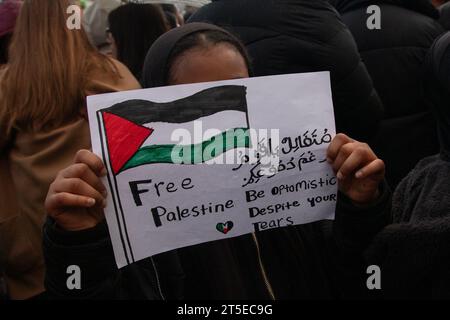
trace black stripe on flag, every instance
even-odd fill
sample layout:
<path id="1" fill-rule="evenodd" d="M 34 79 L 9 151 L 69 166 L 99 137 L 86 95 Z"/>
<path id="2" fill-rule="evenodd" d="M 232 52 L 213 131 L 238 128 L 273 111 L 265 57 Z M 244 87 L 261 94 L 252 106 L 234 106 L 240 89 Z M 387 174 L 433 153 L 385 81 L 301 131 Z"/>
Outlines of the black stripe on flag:
<path id="1" fill-rule="evenodd" d="M 126 119 L 134 123 L 141 125 L 152 122 L 182 123 L 191 121 L 223 111 L 232 110 L 247 112 L 246 90 L 245 86 L 228 85 L 206 89 L 189 97 L 165 103 L 160 103 L 144 100 L 129 100 L 115 105 L 101 111 L 111 113 Z"/>

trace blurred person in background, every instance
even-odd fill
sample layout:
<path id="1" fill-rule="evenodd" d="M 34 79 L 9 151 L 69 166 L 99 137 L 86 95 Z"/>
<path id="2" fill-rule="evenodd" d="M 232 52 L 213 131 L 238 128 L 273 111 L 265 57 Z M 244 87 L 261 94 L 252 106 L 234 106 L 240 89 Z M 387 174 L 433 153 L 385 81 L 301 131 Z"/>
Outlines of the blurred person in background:
<path id="1" fill-rule="evenodd" d="M 161 35 L 169 30 L 163 11 L 158 5 L 130 3 L 117 8 L 110 13 L 108 19 L 109 25 L 110 39 L 112 46 L 112 56 L 125 64 L 138 80 L 140 79 L 143 65 L 148 50 L 156 39 Z"/>
<path id="2" fill-rule="evenodd" d="M 425 157 L 438 153 L 439 145 L 436 128 L 436 124 L 422 91 L 423 83 L 429 80 L 423 76 L 423 64 L 427 53 L 434 40 L 445 31 L 438 21 L 439 13 L 428 0 L 381 0 L 375 1 L 381 10 L 381 30 L 372 30 L 367 27 L 367 8 L 374 1 L 366 0 L 332 0 L 333 4 L 341 14 L 343 22 L 347 25 L 354 37 L 367 68 L 385 108 L 385 114 L 373 146 L 379 155 L 386 161 L 387 167 L 386 177 L 393 190 L 398 184 L 419 161 Z"/>
<path id="3" fill-rule="evenodd" d="M 21 1 L 13 0 L 6 0 L 0 3 L 0 66 L 7 63 L 8 59 L 8 50 L 11 39 L 18 14 L 19 14 L 21 3 Z"/>
<path id="4" fill-rule="evenodd" d="M 181 26 L 184 24 L 184 19 L 177 7 L 173 4 L 162 4 L 160 5 L 163 10 L 168 18 L 169 22 L 170 22 L 171 28 L 173 28 Z"/>
<path id="5" fill-rule="evenodd" d="M 187 5 L 185 8 L 183 18 L 186 23 L 189 19 L 198 9 L 197 7 Z"/>
<path id="6" fill-rule="evenodd" d="M 360 141 L 370 142 L 377 129 L 383 114 L 383 109 L 370 77 L 359 55 L 355 42 L 349 31 L 341 21 L 339 15 L 326 0 L 300 0 L 294 1 L 272 0 L 214 0 L 213 2 L 201 8 L 190 18 L 190 22 L 209 22 L 223 27 L 238 36 L 246 46 L 252 59 L 254 75 L 259 76 L 320 71 L 330 71 L 337 128 L 338 132 L 343 132 Z"/>
<path id="7" fill-rule="evenodd" d="M 450 299 L 450 107 L 450 31 L 435 41 L 429 52 L 425 61 L 425 74 L 427 81 L 424 87 L 426 98 L 437 121 L 440 145 L 440 153 L 422 160 L 399 185 L 393 197 L 393 223 L 382 230 L 376 237 L 372 245 L 366 253 L 366 257 L 368 265 L 376 264 L 382 269 L 382 288 L 378 293 L 382 298 L 421 299 Z"/>
<path id="8" fill-rule="evenodd" d="M 83 29 L 69 30 L 66 26 L 67 8 L 72 2 L 68 0 L 28 0 L 23 3 L 16 25 L 10 48 L 10 58 L 7 65 L 0 71 L 0 251 L 0 265 L 4 271 L 9 297 L 13 299 L 26 299 L 44 295 L 44 266 L 42 248 L 42 228 L 46 215 L 44 207 L 45 195 L 57 172 L 71 163 L 74 155 L 80 148 L 90 148 L 90 137 L 87 119 L 85 99 L 87 95 L 140 88 L 138 82 L 124 65 L 101 54 L 90 44 Z"/>
<path id="9" fill-rule="evenodd" d="M 96 0 L 89 6 L 85 10 L 83 16 L 83 26 L 92 44 L 97 47 L 99 51 L 105 54 L 112 54 L 111 44 L 108 40 L 107 32 L 108 26 L 108 17 L 109 13 L 121 5 L 121 0 Z"/>
<path id="10" fill-rule="evenodd" d="M 175 15 L 170 12 L 166 11 L 163 11 L 169 27 L 172 29 L 179 27 L 181 25 L 179 25 Z"/>

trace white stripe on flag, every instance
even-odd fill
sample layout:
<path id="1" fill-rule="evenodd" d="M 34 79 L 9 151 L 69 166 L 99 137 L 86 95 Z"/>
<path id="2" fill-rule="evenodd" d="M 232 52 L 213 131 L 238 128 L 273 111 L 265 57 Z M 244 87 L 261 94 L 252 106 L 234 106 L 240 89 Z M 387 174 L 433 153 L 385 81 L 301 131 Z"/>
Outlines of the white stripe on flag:
<path id="1" fill-rule="evenodd" d="M 229 129 L 240 128 L 248 128 L 246 112 L 231 110 L 219 112 L 209 116 L 200 118 L 194 121 L 183 123 L 173 123 L 155 122 L 146 124 L 143 126 L 154 129 L 153 133 L 150 136 L 144 143 L 143 146 L 156 145 L 177 144 L 178 141 L 172 141 L 172 135 L 176 129 L 185 129 L 190 132 L 193 140 L 191 141 L 182 141 L 181 145 L 186 145 L 200 143 L 205 140 L 207 140 L 218 134 L 217 130 L 223 132 Z M 194 135 L 194 123 L 198 121 L 196 130 L 201 132 L 198 134 Z M 215 129 L 214 131 L 210 130 L 208 133 L 208 129 Z M 197 127 L 201 124 L 201 128 Z"/>

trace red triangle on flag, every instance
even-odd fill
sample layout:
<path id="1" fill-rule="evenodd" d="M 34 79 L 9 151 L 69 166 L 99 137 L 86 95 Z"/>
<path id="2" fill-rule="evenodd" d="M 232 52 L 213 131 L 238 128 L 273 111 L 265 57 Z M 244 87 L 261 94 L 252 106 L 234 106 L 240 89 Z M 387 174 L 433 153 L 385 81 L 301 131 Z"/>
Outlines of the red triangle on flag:
<path id="1" fill-rule="evenodd" d="M 150 128 L 143 127 L 123 118 L 113 114 L 105 112 L 102 112 L 103 119 L 109 153 L 109 157 L 114 174 L 118 174 L 122 168 L 133 156 L 138 150 L 147 138 L 151 135 L 154 130 Z"/>

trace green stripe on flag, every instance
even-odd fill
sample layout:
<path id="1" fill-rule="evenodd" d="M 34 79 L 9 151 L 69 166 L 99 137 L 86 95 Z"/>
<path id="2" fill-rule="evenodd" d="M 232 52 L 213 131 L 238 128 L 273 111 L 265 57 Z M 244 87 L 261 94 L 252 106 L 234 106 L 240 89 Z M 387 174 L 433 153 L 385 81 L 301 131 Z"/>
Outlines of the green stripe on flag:
<path id="1" fill-rule="evenodd" d="M 238 148 L 251 148 L 250 133 L 249 129 L 243 128 L 237 128 L 228 130 L 201 143 L 192 145 L 155 145 L 143 147 L 131 158 L 121 170 L 122 171 L 144 165 L 148 164 L 165 163 L 198 164 L 206 162 L 213 159 L 230 150 Z M 173 159 L 174 154 L 179 159 Z"/>

